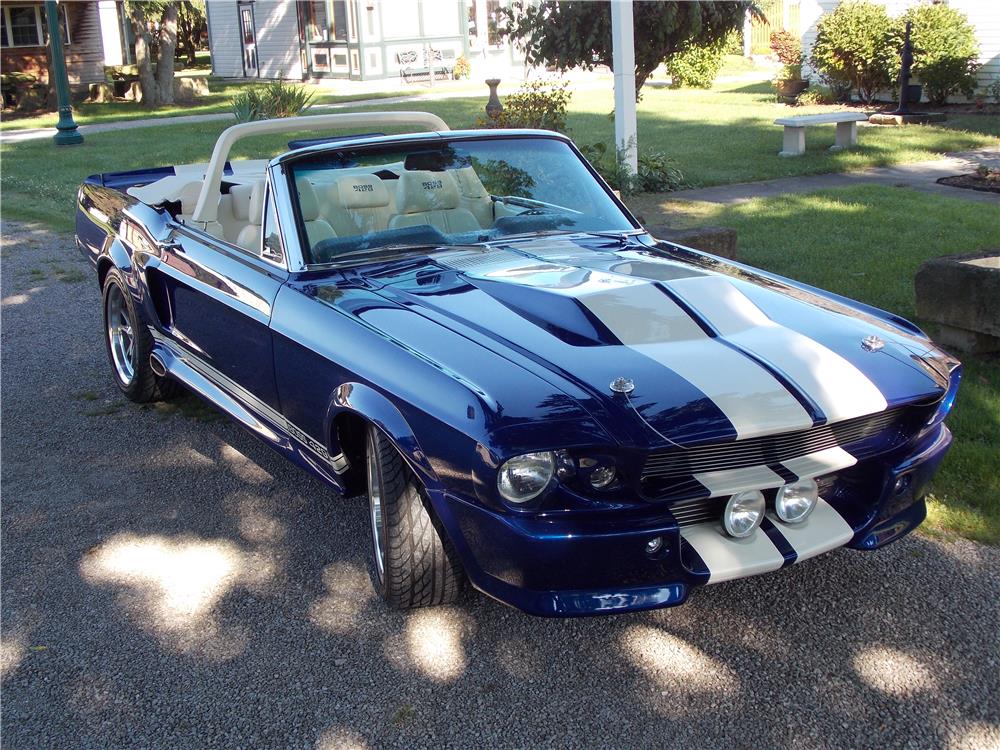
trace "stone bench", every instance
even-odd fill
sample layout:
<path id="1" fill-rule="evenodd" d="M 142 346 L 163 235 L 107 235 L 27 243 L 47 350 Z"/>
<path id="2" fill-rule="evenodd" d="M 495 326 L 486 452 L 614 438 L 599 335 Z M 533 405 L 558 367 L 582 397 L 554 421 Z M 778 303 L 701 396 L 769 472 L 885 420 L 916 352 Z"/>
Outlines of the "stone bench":
<path id="1" fill-rule="evenodd" d="M 868 115 L 852 112 L 837 112 L 835 113 L 797 116 L 775 119 L 775 124 L 784 126 L 783 150 L 779 152 L 779 156 L 786 157 L 799 156 L 805 154 L 805 130 L 807 126 L 836 123 L 836 143 L 830 150 L 836 151 L 852 147 L 857 143 L 857 123 L 867 121 Z"/>

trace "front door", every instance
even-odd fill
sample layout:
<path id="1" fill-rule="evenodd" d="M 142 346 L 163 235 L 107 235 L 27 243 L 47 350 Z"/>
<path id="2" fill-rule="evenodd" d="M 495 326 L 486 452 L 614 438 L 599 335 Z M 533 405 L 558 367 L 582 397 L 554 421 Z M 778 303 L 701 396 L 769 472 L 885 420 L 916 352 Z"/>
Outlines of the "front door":
<path id="1" fill-rule="evenodd" d="M 162 244 L 158 264 L 147 271 L 147 279 L 152 295 L 160 300 L 157 312 L 161 328 L 206 375 L 245 400 L 247 394 L 277 413 L 279 406 L 274 376 L 271 334 L 269 327 L 272 304 L 287 274 L 258 256 L 221 242 L 198 231 L 174 227 L 168 241 Z"/>
<path id="2" fill-rule="evenodd" d="M 244 77 L 259 77 L 256 35 L 252 3 L 246 2 L 239 3 L 240 26 L 242 42 Z"/>

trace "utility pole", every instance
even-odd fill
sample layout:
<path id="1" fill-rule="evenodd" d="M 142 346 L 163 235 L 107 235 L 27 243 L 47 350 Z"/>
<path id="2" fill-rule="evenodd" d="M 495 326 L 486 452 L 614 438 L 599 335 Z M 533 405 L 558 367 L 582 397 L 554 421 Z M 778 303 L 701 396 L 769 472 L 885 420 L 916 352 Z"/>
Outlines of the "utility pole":
<path id="1" fill-rule="evenodd" d="M 62 36 L 57 2 L 53 0 L 45 0 L 45 10 L 49 39 L 50 61 L 57 99 L 59 118 L 56 126 L 58 131 L 53 140 L 56 145 L 74 145 L 83 143 L 84 138 L 73 118 L 69 92 L 68 79 L 63 49 Z"/>

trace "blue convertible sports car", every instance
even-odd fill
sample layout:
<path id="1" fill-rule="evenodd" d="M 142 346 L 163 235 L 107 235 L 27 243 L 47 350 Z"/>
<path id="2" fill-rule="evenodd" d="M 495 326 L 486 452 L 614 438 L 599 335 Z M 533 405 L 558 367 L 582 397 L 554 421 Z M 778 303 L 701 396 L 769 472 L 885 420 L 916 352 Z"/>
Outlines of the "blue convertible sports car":
<path id="1" fill-rule="evenodd" d="M 874 550 L 910 532 L 925 518 L 924 492 L 952 440 L 944 421 L 956 394 L 961 366 L 909 322 L 886 312 L 787 279 L 650 237 L 565 136 L 539 131 L 451 131 L 433 114 L 398 112 L 329 115 L 235 125 L 222 133 L 209 163 L 92 176 L 78 190 L 78 247 L 93 262 L 102 291 L 106 341 L 113 377 L 127 398 L 140 402 L 169 397 L 179 383 L 206 398 L 279 451 L 347 496 L 366 493 L 370 505 L 373 583 L 387 602 L 403 608 L 453 601 L 464 583 L 531 614 L 566 616 L 680 605 L 695 586 L 773 571 L 839 547 Z M 288 152 L 269 161 L 228 161 L 231 147 L 246 136 L 295 131 L 389 129 L 405 126 L 416 134 L 348 136 L 290 143 Z"/>

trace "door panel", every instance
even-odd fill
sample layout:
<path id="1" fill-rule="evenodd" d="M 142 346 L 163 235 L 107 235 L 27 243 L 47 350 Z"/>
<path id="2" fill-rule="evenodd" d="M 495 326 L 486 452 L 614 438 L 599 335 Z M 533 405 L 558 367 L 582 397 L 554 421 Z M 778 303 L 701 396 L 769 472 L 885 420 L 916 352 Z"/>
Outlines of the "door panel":
<path id="1" fill-rule="evenodd" d="M 201 234 L 174 229 L 169 242 L 162 244 L 159 261 L 146 275 L 153 298 L 160 297 L 164 303 L 156 306 L 163 328 L 170 337 L 190 350 L 204 362 L 276 410 L 279 406 L 275 384 L 271 335 L 269 328 L 272 306 L 285 274 L 263 261 L 230 249 Z M 162 319 L 164 306 L 169 312 L 169 319 Z"/>

